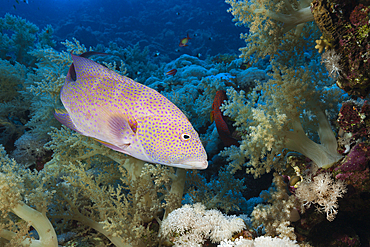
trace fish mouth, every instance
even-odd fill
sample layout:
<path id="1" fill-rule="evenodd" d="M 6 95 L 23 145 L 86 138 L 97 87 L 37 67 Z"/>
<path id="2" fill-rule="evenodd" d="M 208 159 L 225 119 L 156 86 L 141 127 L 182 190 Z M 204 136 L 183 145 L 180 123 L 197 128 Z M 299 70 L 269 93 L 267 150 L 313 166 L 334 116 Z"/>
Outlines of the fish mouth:
<path id="1" fill-rule="evenodd" d="M 186 169 L 196 169 L 203 170 L 207 168 L 208 166 L 208 161 L 190 161 L 192 162 L 187 162 L 180 164 L 176 164 L 172 165 L 174 166 Z"/>

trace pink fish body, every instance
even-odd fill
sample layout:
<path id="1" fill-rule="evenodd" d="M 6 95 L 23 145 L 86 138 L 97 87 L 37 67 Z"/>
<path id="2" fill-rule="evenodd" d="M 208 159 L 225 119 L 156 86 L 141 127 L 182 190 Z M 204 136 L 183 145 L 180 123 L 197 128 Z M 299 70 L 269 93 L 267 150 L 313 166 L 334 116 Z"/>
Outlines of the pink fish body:
<path id="1" fill-rule="evenodd" d="M 158 92 L 127 77 L 122 76 L 107 68 L 89 59 L 72 54 L 73 63 L 67 75 L 65 83 L 61 91 L 61 100 L 66 110 L 56 110 L 55 117 L 64 125 L 86 136 L 92 137 L 111 149 L 127 154 L 143 161 L 188 169 L 205 169 L 208 165 L 206 153 L 197 133 L 187 118 L 179 108 Z"/>
<path id="2" fill-rule="evenodd" d="M 177 73 L 177 69 L 172 69 L 168 71 L 167 71 L 165 75 L 173 75 L 173 76 Z"/>
<path id="3" fill-rule="evenodd" d="M 227 98 L 226 92 L 224 90 L 220 90 L 216 92 L 216 95 L 213 103 L 212 106 L 213 111 L 211 113 L 211 119 L 215 121 L 216 127 L 220 138 L 226 147 L 228 147 L 232 145 L 238 146 L 240 145 L 237 140 L 233 138 L 228 126 L 220 109 L 220 107 Z"/>

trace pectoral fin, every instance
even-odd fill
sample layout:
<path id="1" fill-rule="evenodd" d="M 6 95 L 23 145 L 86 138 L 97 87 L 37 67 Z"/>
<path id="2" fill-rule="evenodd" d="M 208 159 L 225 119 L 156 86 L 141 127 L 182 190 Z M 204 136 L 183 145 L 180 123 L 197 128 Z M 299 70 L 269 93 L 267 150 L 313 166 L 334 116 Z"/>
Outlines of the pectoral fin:
<path id="1" fill-rule="evenodd" d="M 120 152 L 128 154 L 127 149 L 135 140 L 136 133 L 137 127 L 137 122 L 133 120 L 129 121 L 124 114 L 114 113 L 107 110 L 103 112 L 107 123 L 104 131 L 105 135 L 98 138 L 100 139 L 94 138 L 94 139 L 101 143 L 101 144 L 114 150 Z"/>
<path id="2" fill-rule="evenodd" d="M 102 144 L 112 149 L 120 152 L 127 153 L 125 150 L 134 142 L 134 137 L 136 133 L 137 124 L 136 121 L 128 121 L 124 115 L 118 115 L 108 114 L 108 136 L 104 141 L 96 139 L 98 141 Z"/>

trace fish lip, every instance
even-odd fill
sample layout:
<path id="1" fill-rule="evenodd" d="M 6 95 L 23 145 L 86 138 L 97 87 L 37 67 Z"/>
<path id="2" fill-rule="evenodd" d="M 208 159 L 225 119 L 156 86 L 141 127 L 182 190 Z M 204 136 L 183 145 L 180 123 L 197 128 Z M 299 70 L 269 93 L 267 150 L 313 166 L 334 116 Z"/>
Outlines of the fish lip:
<path id="1" fill-rule="evenodd" d="M 166 164 L 166 165 L 179 168 L 188 169 L 196 169 L 203 170 L 207 168 L 208 166 L 208 161 L 192 161 L 183 163 L 178 163 Z"/>
<path id="2" fill-rule="evenodd" d="M 203 170 L 207 168 L 208 166 L 208 161 L 193 161 L 189 162 L 186 162 L 181 165 L 185 166 L 190 167 L 186 169 L 196 169 Z"/>

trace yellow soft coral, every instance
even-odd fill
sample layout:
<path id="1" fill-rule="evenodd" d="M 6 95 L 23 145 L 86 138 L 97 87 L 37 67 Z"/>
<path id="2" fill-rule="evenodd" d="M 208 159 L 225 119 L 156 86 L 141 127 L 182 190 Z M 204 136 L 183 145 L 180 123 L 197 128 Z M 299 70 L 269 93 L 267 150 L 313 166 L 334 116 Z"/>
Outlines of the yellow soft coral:
<path id="1" fill-rule="evenodd" d="M 246 47 L 240 49 L 242 53 L 241 57 L 248 59 L 255 53 L 256 55 L 255 59 L 269 55 L 273 56 L 277 54 L 279 50 L 290 51 L 296 50 L 299 54 L 303 54 L 303 50 L 311 44 L 305 40 L 301 39 L 301 37 L 307 38 L 316 27 L 311 23 L 309 27 L 304 29 L 304 23 L 313 21 L 314 19 L 310 9 L 310 1 L 306 0 L 299 1 L 295 0 L 290 1 L 286 0 L 282 1 L 278 0 L 254 0 L 250 1 L 246 0 L 242 1 L 230 0 L 225 1 L 232 6 L 227 12 L 231 12 L 234 17 L 233 21 L 239 26 L 243 25 L 249 28 L 250 33 L 241 34 L 241 38 L 247 43 Z M 286 60 L 292 57 L 293 54 L 285 53 Z"/>
<path id="2" fill-rule="evenodd" d="M 243 92 L 238 93 L 232 89 L 228 90 L 229 101 L 221 108 L 225 114 L 235 119 L 237 128 L 243 134 L 240 147 L 231 147 L 222 152 L 229 157 L 230 165 L 238 170 L 249 159 L 247 172 L 253 173 L 256 178 L 273 168 L 278 171 L 282 171 L 285 167 L 283 161 L 283 150 L 287 149 L 296 151 L 308 157 L 320 167 L 327 167 L 331 165 L 342 157 L 337 151 L 337 141 L 325 114 L 321 108 L 336 98 L 329 95 L 323 96 L 315 89 L 316 82 L 312 83 L 313 76 L 308 69 L 289 69 L 283 66 L 279 69 L 275 68 L 274 78 L 263 84 L 259 84 L 254 90 L 264 94 L 259 97 L 260 104 L 256 105 L 256 93 L 247 101 Z M 321 144 L 315 142 L 306 135 L 306 131 L 310 128 L 318 133 Z M 325 104 L 320 102 L 320 98 L 325 98 Z"/>

